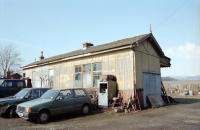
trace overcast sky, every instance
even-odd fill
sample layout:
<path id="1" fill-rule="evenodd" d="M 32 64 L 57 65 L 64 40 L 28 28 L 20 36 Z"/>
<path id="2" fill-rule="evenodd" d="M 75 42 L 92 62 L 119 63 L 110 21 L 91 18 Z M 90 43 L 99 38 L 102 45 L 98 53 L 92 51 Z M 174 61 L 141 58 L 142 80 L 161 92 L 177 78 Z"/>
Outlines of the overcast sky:
<path id="1" fill-rule="evenodd" d="M 153 34 L 159 43 L 165 54 L 172 59 L 172 67 L 162 69 L 162 76 L 189 75 L 200 75 L 200 11 L 200 4 L 199 0 L 128 0 L 70 0 L 72 1 L 64 0 L 0 0 L 0 44 L 7 44 L 11 43 L 16 45 L 17 49 L 21 52 L 21 56 L 23 60 L 22 66 L 31 62 L 40 56 L 40 51 L 44 51 L 45 57 L 53 56 L 59 54 L 69 52 L 81 48 L 83 42 L 91 42 L 96 45 L 112 41 L 145 33 L 149 33 L 149 27 L 151 23 Z"/>

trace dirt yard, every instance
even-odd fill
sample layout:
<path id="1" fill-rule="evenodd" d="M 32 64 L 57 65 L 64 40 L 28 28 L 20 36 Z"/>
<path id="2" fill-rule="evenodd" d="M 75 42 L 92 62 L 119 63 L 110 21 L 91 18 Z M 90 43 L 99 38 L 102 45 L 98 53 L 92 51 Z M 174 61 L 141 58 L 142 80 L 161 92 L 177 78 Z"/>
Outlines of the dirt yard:
<path id="1" fill-rule="evenodd" d="M 131 130 L 135 129 L 146 130 L 146 129 L 151 130 L 181 130 L 200 130 L 200 97 L 177 97 L 176 99 L 179 103 L 177 104 L 155 109 L 150 109 L 135 113 L 127 113 L 129 114 L 121 113 L 116 113 L 110 112 L 95 114 L 87 116 L 83 116 L 77 115 L 74 116 L 70 115 L 55 117 L 49 123 L 45 124 L 35 124 L 24 120 L 19 118 L 11 119 L 0 118 L 0 129 L 3 130 L 33 130 Z"/>

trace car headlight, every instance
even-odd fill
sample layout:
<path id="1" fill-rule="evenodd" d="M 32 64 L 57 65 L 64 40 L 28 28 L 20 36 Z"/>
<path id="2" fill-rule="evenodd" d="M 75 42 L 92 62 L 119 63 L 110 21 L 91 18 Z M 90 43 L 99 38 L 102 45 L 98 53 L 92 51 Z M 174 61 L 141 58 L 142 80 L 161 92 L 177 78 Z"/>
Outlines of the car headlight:
<path id="1" fill-rule="evenodd" d="M 32 111 L 32 109 L 33 108 L 30 107 L 26 108 L 26 112 L 29 113 L 33 112 Z"/>

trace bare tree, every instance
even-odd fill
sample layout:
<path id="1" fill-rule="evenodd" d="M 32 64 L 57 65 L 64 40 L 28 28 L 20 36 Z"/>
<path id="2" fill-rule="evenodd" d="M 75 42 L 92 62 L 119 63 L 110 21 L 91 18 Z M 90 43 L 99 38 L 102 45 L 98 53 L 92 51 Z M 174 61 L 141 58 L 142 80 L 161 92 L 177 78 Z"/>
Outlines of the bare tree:
<path id="1" fill-rule="evenodd" d="M 0 68 L 1 76 L 5 77 L 7 76 L 7 72 L 10 71 L 14 71 L 18 68 L 20 67 L 21 57 L 20 59 L 20 54 L 14 46 L 13 44 L 9 44 L 5 45 L 0 45 Z"/>

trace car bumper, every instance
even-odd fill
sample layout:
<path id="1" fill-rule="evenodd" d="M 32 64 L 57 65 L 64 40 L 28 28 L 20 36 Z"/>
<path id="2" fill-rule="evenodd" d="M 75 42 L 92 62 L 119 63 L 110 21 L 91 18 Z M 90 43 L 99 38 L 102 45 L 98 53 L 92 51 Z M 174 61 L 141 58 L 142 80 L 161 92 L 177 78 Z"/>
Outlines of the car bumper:
<path id="1" fill-rule="evenodd" d="M 18 116 L 26 120 L 33 120 L 37 119 L 38 115 L 38 113 L 33 113 L 21 112 L 17 112 Z"/>

